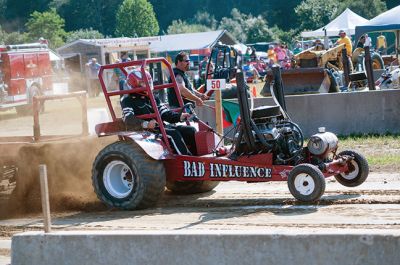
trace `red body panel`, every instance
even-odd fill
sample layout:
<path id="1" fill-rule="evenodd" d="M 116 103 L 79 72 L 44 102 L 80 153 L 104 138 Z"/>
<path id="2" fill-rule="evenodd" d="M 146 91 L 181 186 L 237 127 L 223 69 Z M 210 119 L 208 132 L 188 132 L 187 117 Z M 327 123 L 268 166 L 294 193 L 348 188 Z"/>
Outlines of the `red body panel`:
<path id="1" fill-rule="evenodd" d="M 232 160 L 227 157 L 203 156 L 199 157 L 175 155 L 173 160 L 165 160 L 165 166 L 168 180 L 177 180 L 181 181 L 188 180 L 204 180 L 227 181 L 233 180 L 240 181 L 256 182 L 277 181 L 282 181 L 287 180 L 287 176 L 293 167 L 291 166 L 282 166 L 272 165 L 272 154 L 261 154 L 257 155 L 254 155 L 248 158 L 244 157 L 238 160 Z"/>

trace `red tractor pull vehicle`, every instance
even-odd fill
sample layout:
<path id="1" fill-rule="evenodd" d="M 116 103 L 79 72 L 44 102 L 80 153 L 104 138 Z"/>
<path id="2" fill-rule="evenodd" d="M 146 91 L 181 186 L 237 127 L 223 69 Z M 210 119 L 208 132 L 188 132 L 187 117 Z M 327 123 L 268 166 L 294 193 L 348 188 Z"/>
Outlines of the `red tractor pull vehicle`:
<path id="1" fill-rule="evenodd" d="M 98 124 L 95 129 L 99 137 L 118 134 L 119 140 L 105 147 L 97 156 L 93 164 L 92 179 L 94 189 L 99 199 L 109 206 L 128 210 L 148 208 L 156 203 L 166 187 L 173 192 L 189 194 L 210 191 L 221 181 L 231 180 L 249 182 L 286 181 L 292 195 L 298 200 L 304 202 L 314 202 L 320 199 L 325 189 L 325 178 L 334 176 L 340 184 L 351 187 L 361 185 L 366 179 L 369 172 L 368 163 L 362 155 L 354 151 L 344 151 L 337 154 L 338 140 L 333 133 L 321 131 L 312 136 L 304 148 L 302 131 L 289 117 L 285 110 L 283 92 L 277 88 L 278 98 L 272 93 L 277 106 L 264 106 L 250 110 L 243 73 L 237 71 L 238 97 L 240 109 L 240 120 L 231 146 L 219 147 L 215 144 L 215 131 L 206 123 L 198 119 L 191 105 L 183 104 L 170 64 L 163 57 L 102 66 L 99 73 L 100 80 L 113 122 Z M 174 89 L 182 108 L 174 110 L 190 112 L 192 118 L 185 123 L 195 122 L 199 125 L 195 136 L 197 155 L 177 155 L 167 138 L 164 124 L 156 106 L 155 95 L 157 91 L 166 88 Z M 145 115 L 139 118 L 146 119 L 156 119 L 159 125 L 158 131 L 129 131 L 117 114 L 119 106 L 113 106 L 112 97 L 119 99 L 121 95 L 129 94 L 146 91 L 155 113 Z M 106 73 L 117 69 L 126 76 L 133 66 L 142 71 L 143 83 L 142 87 L 123 90 L 106 85 Z M 145 73 L 148 68 L 153 77 L 149 78 Z"/>

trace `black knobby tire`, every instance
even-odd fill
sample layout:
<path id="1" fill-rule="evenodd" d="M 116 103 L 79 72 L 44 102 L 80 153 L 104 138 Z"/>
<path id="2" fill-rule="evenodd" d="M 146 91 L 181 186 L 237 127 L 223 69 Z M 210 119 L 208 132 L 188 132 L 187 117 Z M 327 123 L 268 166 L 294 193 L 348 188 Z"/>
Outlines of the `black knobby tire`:
<path id="1" fill-rule="evenodd" d="M 202 193 L 210 191 L 214 189 L 219 183 L 219 181 L 167 181 L 166 188 L 176 194 L 191 194 Z"/>
<path id="2" fill-rule="evenodd" d="M 382 58 L 379 54 L 374 52 L 374 53 L 371 54 L 371 59 L 374 71 L 376 69 L 385 69 L 384 62 Z"/>
<path id="3" fill-rule="evenodd" d="M 166 183 L 165 170 L 163 163 L 151 158 L 139 147 L 133 143 L 118 141 L 107 146 L 98 154 L 93 164 L 92 173 L 92 184 L 99 199 L 109 206 L 126 210 L 144 209 L 152 206 L 157 202 L 164 191 Z M 127 173 L 122 177 L 122 170 Z M 126 181 L 127 177 L 132 181 Z M 119 189 L 117 193 L 112 191 Z M 129 187 L 123 185 L 128 183 Z"/>
<path id="4" fill-rule="evenodd" d="M 335 175 L 335 179 L 341 184 L 347 187 L 355 187 L 361 185 L 365 181 L 368 176 L 369 172 L 369 166 L 367 161 L 365 157 L 359 153 L 355 151 L 351 150 L 346 150 L 339 153 L 338 156 L 344 156 L 342 155 L 352 156 L 354 159 L 350 161 L 350 168 L 351 172 L 347 173 L 343 173 Z"/>
<path id="5" fill-rule="evenodd" d="M 299 164 L 293 168 L 289 174 L 288 179 L 288 186 L 291 193 L 297 200 L 304 202 L 315 202 L 321 198 L 325 190 L 325 179 L 323 174 L 319 168 L 313 165 L 309 164 Z"/>

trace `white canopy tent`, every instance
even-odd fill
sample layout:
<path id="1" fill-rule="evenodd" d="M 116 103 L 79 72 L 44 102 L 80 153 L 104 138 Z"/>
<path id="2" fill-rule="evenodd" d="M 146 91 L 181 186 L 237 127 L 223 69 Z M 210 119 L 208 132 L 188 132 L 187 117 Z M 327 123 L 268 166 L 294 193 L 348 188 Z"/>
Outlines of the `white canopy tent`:
<path id="1" fill-rule="evenodd" d="M 338 36 L 339 30 L 343 30 L 349 35 L 355 35 L 355 26 L 360 26 L 368 22 L 368 20 L 358 15 L 349 9 L 347 8 L 344 12 L 337 17 L 325 26 L 321 28 L 314 31 L 301 32 L 301 36 L 304 38 L 313 37 L 334 36 Z"/>
<path id="2" fill-rule="evenodd" d="M 379 32 L 387 31 L 391 31 L 395 33 L 396 37 L 395 46 L 396 44 L 396 56 L 399 57 L 400 35 L 400 5 L 399 5 L 379 15 L 372 19 L 367 23 L 363 25 L 357 26 L 356 31 L 356 40 L 363 34 L 370 32 L 374 32 L 381 31 Z"/>

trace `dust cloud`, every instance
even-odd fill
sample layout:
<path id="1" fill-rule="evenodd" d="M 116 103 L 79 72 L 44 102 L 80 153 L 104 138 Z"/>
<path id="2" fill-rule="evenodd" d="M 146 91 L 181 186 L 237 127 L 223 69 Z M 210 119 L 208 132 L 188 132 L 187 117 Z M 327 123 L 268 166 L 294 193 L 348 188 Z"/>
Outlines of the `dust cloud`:
<path id="1" fill-rule="evenodd" d="M 89 211 L 99 209 L 104 207 L 97 198 L 93 190 L 91 182 L 91 172 L 92 164 L 98 152 L 108 144 L 118 140 L 114 137 L 97 138 L 95 137 L 82 137 L 82 138 L 42 144 L 36 144 L 20 148 L 19 153 L 19 159 L 17 178 L 17 184 L 15 189 L 10 196 L 6 207 L 1 207 L 0 216 L 5 217 L 22 215 L 41 211 L 40 189 L 39 178 L 39 164 L 45 164 L 47 168 L 48 181 L 49 185 L 50 207 L 52 212 L 58 212 L 74 210 L 82 210 Z"/>
<path id="2" fill-rule="evenodd" d="M 107 145 L 117 140 L 117 137 L 107 137 L 99 138 L 94 135 L 85 137 L 75 136 L 80 133 L 82 126 L 81 106 L 76 99 L 64 99 L 60 100 L 45 101 L 45 113 L 40 114 L 40 123 L 42 135 L 75 135 L 69 139 L 56 141 L 44 140 L 43 142 L 31 143 L 11 144 L 12 155 L 4 154 L 5 143 L 0 141 L 1 154 L 0 158 L 9 158 L 13 161 L 6 161 L 7 165 L 11 164 L 17 166 L 17 184 L 15 189 L 5 197 L 0 194 L 0 218 L 5 218 L 17 215 L 19 216 L 35 212 L 41 212 L 39 177 L 39 164 L 45 164 L 47 167 L 50 197 L 50 206 L 52 212 L 72 210 L 90 210 L 104 207 L 96 197 L 91 184 L 91 168 L 94 160 L 99 151 Z M 11 110 L 0 114 L 0 136 L 4 139 L 9 136 L 19 137 L 32 135 L 32 116 L 19 117 L 13 114 Z M 104 95 L 87 99 L 89 125 L 93 127 L 100 122 L 104 122 L 103 117 L 92 117 L 92 109 L 97 116 L 100 109 L 105 110 L 106 105 Z M 90 132 L 94 133 L 94 128 L 89 128 Z M 4 161 L 0 161 L 0 166 L 4 166 Z"/>

